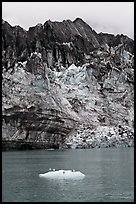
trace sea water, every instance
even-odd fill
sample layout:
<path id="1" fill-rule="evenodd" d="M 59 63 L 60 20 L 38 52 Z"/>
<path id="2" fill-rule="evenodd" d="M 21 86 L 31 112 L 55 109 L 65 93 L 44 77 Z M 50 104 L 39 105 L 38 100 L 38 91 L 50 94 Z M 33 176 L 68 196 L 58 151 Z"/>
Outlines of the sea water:
<path id="1" fill-rule="evenodd" d="M 42 150 L 16 151 L 2 152 L 2 202 L 134 202 L 134 148 L 103 148 L 99 149 L 80 149 L 56 150 L 52 151 Z M 56 170 L 63 169 L 74 169 L 80 171 L 85 174 L 85 178 L 81 180 L 53 180 L 43 178 L 39 178 L 39 174 L 47 172 L 50 168 L 55 168 Z"/>

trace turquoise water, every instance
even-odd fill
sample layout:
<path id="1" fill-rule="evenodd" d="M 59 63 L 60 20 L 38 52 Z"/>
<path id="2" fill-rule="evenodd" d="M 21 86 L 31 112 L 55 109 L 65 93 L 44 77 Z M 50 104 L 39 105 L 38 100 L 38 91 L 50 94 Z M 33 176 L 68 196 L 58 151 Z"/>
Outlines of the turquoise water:
<path id="1" fill-rule="evenodd" d="M 5 202 L 134 202 L 134 148 L 105 148 L 101 149 L 72 149 L 62 151 L 60 150 L 51 151 L 39 150 L 24 151 L 2 152 L 2 201 Z M 80 171 L 86 175 L 83 180 L 67 181 L 69 180 L 48 180 L 43 178 L 39 178 L 39 174 L 48 171 L 49 167 L 57 169 L 74 169 Z"/>

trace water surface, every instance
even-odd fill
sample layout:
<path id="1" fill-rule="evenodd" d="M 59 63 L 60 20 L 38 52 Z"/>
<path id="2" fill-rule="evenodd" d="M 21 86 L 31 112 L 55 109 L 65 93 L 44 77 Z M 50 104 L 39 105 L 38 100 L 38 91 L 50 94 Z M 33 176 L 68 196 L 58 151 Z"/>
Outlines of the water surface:
<path id="1" fill-rule="evenodd" d="M 5 202 L 134 202 L 134 148 L 104 148 L 102 149 L 75 149 L 60 151 L 62 150 L 48 151 L 42 150 L 20 151 L 11 151 L 2 153 L 2 201 Z M 39 178 L 39 174 L 48 171 L 49 167 L 57 169 L 74 169 L 80 171 L 86 175 L 83 180 L 67 181 L 69 180 L 51 180 Z"/>

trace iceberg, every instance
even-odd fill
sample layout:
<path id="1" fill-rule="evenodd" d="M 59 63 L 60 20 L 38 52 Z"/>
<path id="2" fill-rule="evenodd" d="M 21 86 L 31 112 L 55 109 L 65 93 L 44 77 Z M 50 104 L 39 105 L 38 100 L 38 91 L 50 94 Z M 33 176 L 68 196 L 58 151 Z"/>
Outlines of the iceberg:
<path id="1" fill-rule="evenodd" d="M 51 179 L 77 179 L 75 180 L 79 179 L 83 179 L 85 176 L 84 174 L 79 171 L 71 170 L 57 170 L 56 172 L 55 168 L 53 171 L 49 171 L 49 172 L 43 174 L 39 174 L 39 178 L 40 177 Z"/>

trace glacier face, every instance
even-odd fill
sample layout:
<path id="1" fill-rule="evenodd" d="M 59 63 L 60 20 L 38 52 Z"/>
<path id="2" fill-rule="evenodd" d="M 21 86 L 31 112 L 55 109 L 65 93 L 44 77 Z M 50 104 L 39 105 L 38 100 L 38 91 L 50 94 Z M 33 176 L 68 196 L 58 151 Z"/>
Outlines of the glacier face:
<path id="1" fill-rule="evenodd" d="M 45 147 L 86 148 L 118 146 L 133 146 L 134 138 L 134 86 L 134 58 L 132 40 L 124 36 L 113 36 L 95 33 L 90 27 L 79 19 L 74 22 L 66 21 L 62 23 L 45 22 L 44 27 L 40 26 L 32 27 L 28 32 L 16 27 L 15 29 L 8 24 L 3 22 L 3 49 L 2 53 L 3 57 L 2 90 L 2 104 L 3 126 L 2 137 L 4 141 L 19 141 L 36 143 L 41 142 L 45 142 Z M 67 28 L 71 36 L 68 40 L 64 33 L 61 33 L 60 28 Z M 12 38 L 16 43 L 10 42 L 8 38 Z M 93 44 L 90 50 L 89 43 Z M 35 38 L 35 43 L 31 41 Z M 80 26 L 85 28 L 81 30 Z"/>

